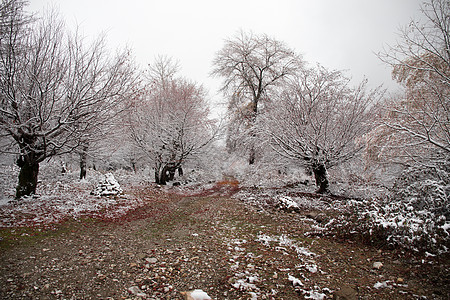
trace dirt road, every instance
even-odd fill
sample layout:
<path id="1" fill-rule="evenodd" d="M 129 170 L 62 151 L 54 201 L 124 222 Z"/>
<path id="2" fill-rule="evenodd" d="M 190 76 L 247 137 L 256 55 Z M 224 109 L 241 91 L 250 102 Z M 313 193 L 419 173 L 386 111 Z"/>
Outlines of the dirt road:
<path id="1" fill-rule="evenodd" d="M 334 293 L 348 292 L 350 299 L 417 299 L 423 296 L 429 299 L 450 299 L 448 260 L 428 257 L 419 257 L 400 251 L 385 251 L 350 242 L 310 236 L 306 234 L 315 225 L 314 221 L 296 213 L 289 213 L 273 210 L 259 210 L 231 197 L 222 191 L 212 190 L 199 195 L 176 194 L 154 188 L 128 190 L 144 200 L 143 206 L 119 219 L 103 220 L 92 218 L 65 221 L 51 229 L 28 228 L 0 229 L 3 239 L 0 243 L 0 299 L 182 299 L 180 292 L 200 288 L 215 299 L 331 299 Z M 378 268 L 374 268 L 374 261 L 383 264 Z"/>

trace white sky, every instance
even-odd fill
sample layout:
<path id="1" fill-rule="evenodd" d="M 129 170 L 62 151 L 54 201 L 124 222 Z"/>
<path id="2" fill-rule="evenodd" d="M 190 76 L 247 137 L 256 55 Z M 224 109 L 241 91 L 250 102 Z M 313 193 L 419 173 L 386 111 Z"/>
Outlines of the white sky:
<path id="1" fill-rule="evenodd" d="M 30 0 L 29 11 L 38 12 L 51 6 L 56 6 L 69 27 L 80 26 L 85 35 L 93 36 L 106 31 L 110 47 L 128 46 L 132 49 L 138 63 L 144 66 L 152 62 L 155 56 L 160 54 L 167 55 L 179 60 L 183 75 L 204 85 L 213 99 L 217 100 L 222 97 L 216 93 L 221 80 L 209 78 L 211 63 L 216 52 L 222 48 L 225 39 L 234 35 L 238 30 L 251 31 L 257 34 L 263 33 L 282 41 L 302 55 L 305 60 L 311 63 L 317 62 L 330 69 L 347 70 L 347 75 L 359 81 L 365 76 L 373 87 L 383 84 L 392 90 L 395 86 L 391 79 L 390 69 L 378 60 L 374 53 L 382 50 L 383 45 L 395 43 L 399 27 L 408 25 L 412 17 L 420 17 L 419 7 L 422 0 L 249 0 L 230 0 L 224 1 L 204 0 Z"/>

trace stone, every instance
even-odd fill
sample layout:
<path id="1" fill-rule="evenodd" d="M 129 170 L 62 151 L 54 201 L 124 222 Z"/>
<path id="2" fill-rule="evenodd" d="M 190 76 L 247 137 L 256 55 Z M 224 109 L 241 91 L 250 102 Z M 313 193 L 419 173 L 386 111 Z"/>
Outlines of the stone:
<path id="1" fill-rule="evenodd" d="M 318 213 L 314 219 L 316 222 L 321 223 L 325 223 L 329 221 L 329 216 L 324 213 L 319 213 L 319 215 Z"/>
<path id="2" fill-rule="evenodd" d="M 333 298 L 335 300 L 356 300 L 358 299 L 358 295 L 356 290 L 352 288 L 347 286 L 343 286 L 341 289 L 335 292 L 334 291 Z"/>
<path id="3" fill-rule="evenodd" d="M 383 266 L 384 265 L 380 262 L 374 262 L 373 264 L 373 268 L 375 269 L 379 269 L 378 270 L 382 268 Z"/>
<path id="4" fill-rule="evenodd" d="M 128 291 L 132 294 L 138 297 L 147 297 L 147 294 L 143 292 L 142 291 L 138 286 L 133 286 L 129 288 L 128 287 Z"/>
<path id="5" fill-rule="evenodd" d="M 152 257 L 153 258 L 146 258 L 146 262 L 149 262 L 147 263 L 153 264 L 157 262 L 157 259 Z"/>
<path id="6" fill-rule="evenodd" d="M 207 293 L 200 289 L 194 289 L 196 290 L 185 292 L 181 292 L 185 300 L 212 300 L 212 299 Z"/>
<path id="7" fill-rule="evenodd" d="M 105 196 L 114 196 L 119 194 L 123 192 L 121 188 L 119 183 L 117 182 L 112 173 L 108 173 L 103 176 L 105 177 L 99 182 L 99 183 L 95 189 L 90 193 L 98 197 Z"/>

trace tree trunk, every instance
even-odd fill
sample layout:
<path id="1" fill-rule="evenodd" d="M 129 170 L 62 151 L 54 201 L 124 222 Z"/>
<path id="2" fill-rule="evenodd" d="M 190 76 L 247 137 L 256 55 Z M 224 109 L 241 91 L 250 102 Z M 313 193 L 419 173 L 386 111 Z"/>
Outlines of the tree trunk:
<path id="1" fill-rule="evenodd" d="M 256 153 L 255 152 L 254 146 L 252 146 L 250 150 L 249 159 L 249 165 L 253 165 L 255 162 Z"/>
<path id="2" fill-rule="evenodd" d="M 17 165 L 21 168 L 20 169 L 18 180 L 18 185 L 16 189 L 16 193 L 15 197 L 18 199 L 24 196 L 28 196 L 32 194 L 35 194 L 38 180 L 39 164 L 29 157 L 25 157 L 21 156 L 17 161 Z"/>
<path id="3" fill-rule="evenodd" d="M 166 185 L 167 182 L 169 178 L 168 179 L 169 174 L 168 173 L 168 169 L 169 169 L 167 165 L 165 165 L 162 169 L 159 175 L 160 175 L 159 182 L 159 184 L 164 185 Z"/>
<path id="4" fill-rule="evenodd" d="M 137 169 L 135 160 L 133 159 L 131 159 L 131 163 L 132 169 L 136 175 L 137 172 Z"/>
<path id="5" fill-rule="evenodd" d="M 84 179 L 86 178 L 87 170 L 87 157 L 88 145 L 84 144 L 80 153 L 80 180 Z"/>
<path id="6" fill-rule="evenodd" d="M 171 165 L 164 165 L 164 168 L 160 165 L 156 165 L 155 170 L 155 183 L 162 185 L 166 185 L 167 182 L 173 180 L 175 175 L 176 170 L 178 169 L 179 173 L 181 168 L 175 167 Z M 181 172 L 182 174 L 182 169 Z"/>
<path id="7" fill-rule="evenodd" d="M 318 188 L 317 192 L 315 193 L 325 194 L 329 193 L 329 184 L 327 171 L 325 165 L 322 163 L 318 163 L 313 166 L 313 171 L 315 178 L 316 184 Z"/>
<path id="8" fill-rule="evenodd" d="M 154 172 L 155 182 L 156 184 L 160 184 L 160 180 L 161 164 L 156 162 L 155 163 L 155 168 Z"/>
<path id="9" fill-rule="evenodd" d="M 182 177 L 184 173 L 183 172 L 183 171 L 182 167 L 179 167 L 178 170 L 178 174 L 181 178 Z"/>
<path id="10" fill-rule="evenodd" d="M 254 97 L 251 105 L 252 107 L 252 115 L 251 120 L 252 124 L 250 125 L 254 128 L 251 131 L 251 138 L 252 142 L 251 143 L 251 147 L 249 157 L 249 165 L 253 165 L 255 163 L 256 159 L 256 151 L 255 147 L 256 143 L 256 134 L 255 129 L 258 112 L 258 103 L 261 95 L 261 91 L 259 87 L 257 93 Z M 261 82 L 260 80 L 260 84 L 261 86 Z"/>
<path id="11" fill-rule="evenodd" d="M 81 160 L 80 163 L 80 180 L 86 179 L 87 172 L 87 168 L 86 165 L 87 165 L 85 160 Z"/>
<path id="12" fill-rule="evenodd" d="M 160 170 L 159 168 L 155 168 L 154 177 L 155 175 L 155 182 L 156 184 L 160 184 L 160 175 L 159 177 Z"/>
<path id="13" fill-rule="evenodd" d="M 166 185 L 166 184 L 168 180 L 168 169 L 167 165 L 162 166 L 161 164 L 156 164 L 155 169 L 155 183 L 161 185 Z"/>

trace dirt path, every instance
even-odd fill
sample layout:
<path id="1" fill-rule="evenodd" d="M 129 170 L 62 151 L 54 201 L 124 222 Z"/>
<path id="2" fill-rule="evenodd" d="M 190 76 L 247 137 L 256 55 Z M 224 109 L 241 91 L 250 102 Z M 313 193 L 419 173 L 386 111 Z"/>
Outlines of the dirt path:
<path id="1" fill-rule="evenodd" d="M 448 261 L 416 257 L 400 251 L 380 251 L 376 249 L 346 242 L 339 242 L 328 239 L 309 237 L 305 234 L 315 223 L 299 214 L 258 210 L 228 196 L 209 194 L 191 196 L 171 194 L 151 188 L 134 192 L 145 200 L 144 206 L 118 220 L 84 219 L 80 221 L 68 221 L 51 230 L 25 229 L 0 229 L 3 239 L 0 243 L 0 299 L 182 299 L 180 292 L 195 289 L 203 289 L 214 299 L 327 299 L 339 290 L 345 290 L 363 299 L 417 299 L 424 295 L 428 299 L 449 299 L 448 278 Z M 379 269 L 373 268 L 373 262 L 380 262 L 384 265 Z"/>

